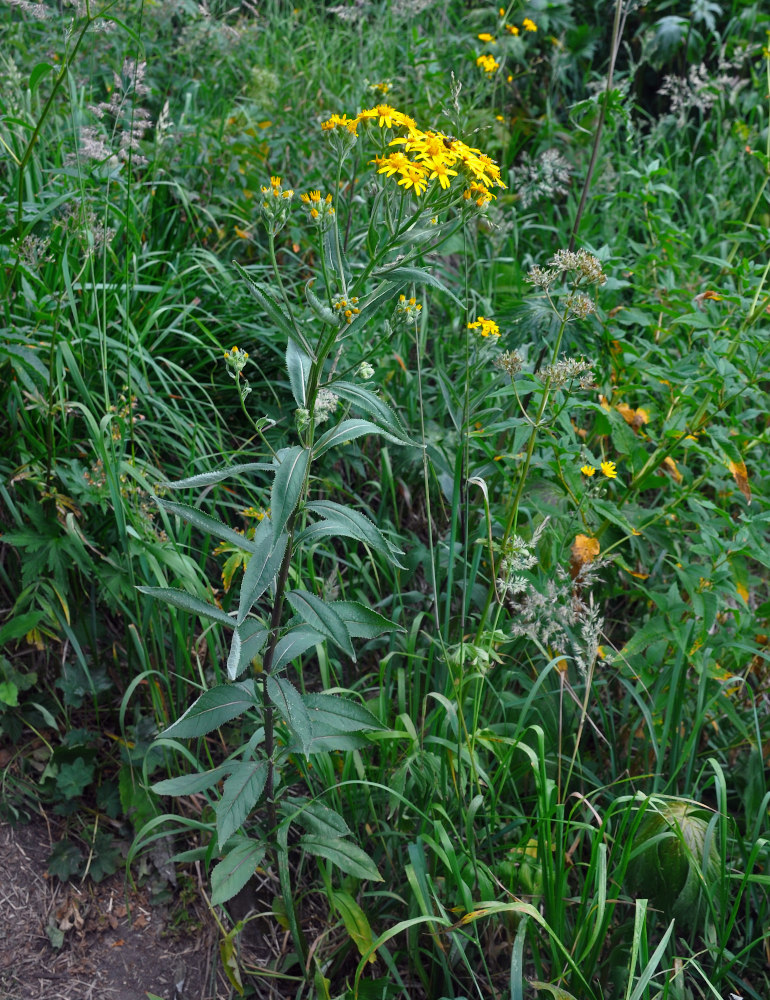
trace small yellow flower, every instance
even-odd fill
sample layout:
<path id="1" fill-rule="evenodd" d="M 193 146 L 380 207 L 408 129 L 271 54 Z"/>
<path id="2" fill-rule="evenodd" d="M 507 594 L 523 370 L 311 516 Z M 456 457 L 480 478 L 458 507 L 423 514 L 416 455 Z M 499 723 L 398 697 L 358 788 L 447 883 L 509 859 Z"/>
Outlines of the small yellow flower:
<path id="1" fill-rule="evenodd" d="M 485 54 L 479 56 L 476 61 L 477 66 L 484 70 L 487 75 L 491 75 L 499 68 L 499 64 L 492 55 Z"/>
<path id="2" fill-rule="evenodd" d="M 506 24 L 505 29 L 508 33 L 515 36 L 519 34 L 519 29 L 516 25 L 510 24 Z"/>
<path id="3" fill-rule="evenodd" d="M 617 472 L 616 467 L 614 462 L 609 461 L 605 461 L 601 463 L 601 470 L 604 475 L 608 478 L 613 479 L 617 477 Z"/>
<path id="4" fill-rule="evenodd" d="M 591 466 L 586 464 L 587 465 L 582 466 L 580 470 L 585 476 L 590 477 L 595 474 L 595 468 Z"/>
<path id="5" fill-rule="evenodd" d="M 536 32 L 538 29 L 536 24 L 529 18 L 525 18 L 522 23 L 522 27 L 527 31 L 532 32 Z"/>
<path id="6" fill-rule="evenodd" d="M 485 43 L 493 44 L 497 43 L 495 38 L 491 33 L 484 32 L 477 35 L 479 40 Z"/>

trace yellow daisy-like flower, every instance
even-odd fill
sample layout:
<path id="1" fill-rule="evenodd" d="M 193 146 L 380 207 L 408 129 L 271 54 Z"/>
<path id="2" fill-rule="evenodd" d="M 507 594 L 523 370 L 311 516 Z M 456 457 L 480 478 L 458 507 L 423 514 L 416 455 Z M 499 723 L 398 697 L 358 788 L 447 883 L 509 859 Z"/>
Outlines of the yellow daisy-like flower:
<path id="1" fill-rule="evenodd" d="M 580 470 L 585 476 L 590 477 L 594 475 L 596 470 L 593 466 L 587 465 L 582 466 Z"/>
<path id="2" fill-rule="evenodd" d="M 476 63 L 487 75 L 491 75 L 499 68 L 499 64 L 492 55 L 484 54 L 477 58 Z"/>
<path id="3" fill-rule="evenodd" d="M 475 322 L 467 324 L 468 329 L 478 329 L 481 336 L 486 337 L 492 336 L 499 337 L 500 333 L 498 325 L 492 320 L 479 315 Z"/>
<path id="4" fill-rule="evenodd" d="M 506 24 L 505 29 L 508 33 L 515 36 L 519 34 L 519 29 L 516 25 L 510 24 Z"/>
<path id="5" fill-rule="evenodd" d="M 485 43 L 493 44 L 497 43 L 495 38 L 491 33 L 484 32 L 477 35 L 479 40 Z"/>
<path id="6" fill-rule="evenodd" d="M 536 32 L 538 29 L 536 24 L 529 18 L 525 18 L 522 23 L 522 27 L 527 31 L 532 32 Z"/>
<path id="7" fill-rule="evenodd" d="M 613 479 L 617 477 L 617 472 L 616 467 L 614 462 L 609 461 L 605 461 L 601 463 L 601 470 L 604 475 L 608 478 Z"/>

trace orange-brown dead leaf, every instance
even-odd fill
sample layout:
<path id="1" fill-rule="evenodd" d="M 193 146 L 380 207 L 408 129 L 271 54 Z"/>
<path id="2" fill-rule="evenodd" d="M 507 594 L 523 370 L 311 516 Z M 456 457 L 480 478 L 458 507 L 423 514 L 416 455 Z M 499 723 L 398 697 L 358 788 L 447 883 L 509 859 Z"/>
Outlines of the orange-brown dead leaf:
<path id="1" fill-rule="evenodd" d="M 582 534 L 578 534 L 573 543 L 571 549 L 570 571 L 573 579 L 579 574 L 581 567 L 585 564 L 593 562 L 600 550 L 600 544 L 598 539 Z"/>
<path id="2" fill-rule="evenodd" d="M 752 495 L 748 479 L 748 475 L 745 463 L 741 462 L 736 463 L 732 461 L 729 464 L 729 469 L 738 487 L 746 500 L 747 504 L 751 504 Z"/>

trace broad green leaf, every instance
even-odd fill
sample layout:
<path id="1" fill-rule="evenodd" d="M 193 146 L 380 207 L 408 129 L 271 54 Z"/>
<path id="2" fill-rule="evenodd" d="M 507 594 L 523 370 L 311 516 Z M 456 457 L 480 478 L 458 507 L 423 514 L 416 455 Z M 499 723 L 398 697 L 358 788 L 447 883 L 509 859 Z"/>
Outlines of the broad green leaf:
<path id="1" fill-rule="evenodd" d="M 232 772 L 225 782 L 221 799 L 216 805 L 217 841 L 222 845 L 241 827 L 261 796 L 265 786 L 268 769 L 266 761 L 250 761 L 248 762 L 234 762 L 231 766 Z"/>
<path id="2" fill-rule="evenodd" d="M 254 873 L 265 855 L 265 846 L 255 840 L 245 839 L 229 852 L 226 857 L 215 866 L 211 873 L 212 896 L 211 901 L 213 905 L 220 905 L 228 901 L 242 889 Z"/>
<path id="3" fill-rule="evenodd" d="M 382 400 L 370 390 L 356 384 L 340 381 L 332 383 L 329 387 L 335 394 L 347 400 L 376 419 L 379 425 L 385 429 L 403 445 L 421 446 L 409 437 L 399 419 L 389 405 Z"/>
<path id="4" fill-rule="evenodd" d="M 267 694 L 271 702 L 276 706 L 292 732 L 296 735 L 302 748 L 302 752 L 307 755 L 312 735 L 310 718 L 301 694 L 289 681 L 282 677 L 276 677 L 270 674 L 266 681 Z"/>
<path id="5" fill-rule="evenodd" d="M 20 638 L 30 632 L 36 627 L 43 616 L 39 611 L 34 611 L 11 617 L 0 629 L 0 648 L 12 640 Z"/>
<path id="6" fill-rule="evenodd" d="M 204 616 L 232 628 L 235 628 L 235 621 L 218 607 L 194 597 L 183 591 L 168 588 L 137 586 L 137 590 L 152 597 L 162 600 L 171 605 L 186 611 Z"/>
<path id="7" fill-rule="evenodd" d="M 376 951 L 371 949 L 373 942 L 373 937 L 370 925 L 364 912 L 350 894 L 342 891 L 333 891 L 331 898 L 334 905 L 341 917 L 349 935 L 356 945 L 361 955 L 367 954 L 368 961 L 373 963 L 376 959 Z"/>
<path id="8" fill-rule="evenodd" d="M 254 707 L 256 698 L 253 679 L 232 684 L 220 685 L 205 691 L 181 717 L 161 734 L 163 737 L 192 738 L 204 735 Z"/>
<path id="9" fill-rule="evenodd" d="M 298 407 L 306 407 L 306 395 L 308 380 L 312 363 L 312 359 L 292 340 L 289 340 L 286 355 L 286 365 L 293 397 Z"/>
<path id="10" fill-rule="evenodd" d="M 314 501 L 307 504 L 307 510 L 325 519 L 308 526 L 299 537 L 304 541 L 311 541 L 315 538 L 340 536 L 351 537 L 363 542 L 372 548 L 387 556 L 396 567 L 403 568 L 395 557 L 397 553 L 402 555 L 402 550 L 395 548 L 385 537 L 372 521 L 359 511 L 331 501 Z"/>
<path id="11" fill-rule="evenodd" d="M 271 494 L 271 520 L 274 534 L 277 538 L 285 527 L 299 500 L 310 458 L 310 451 L 297 446 L 279 451 L 280 463 L 276 472 Z"/>
<path id="12" fill-rule="evenodd" d="M 308 649 L 324 641 L 324 635 L 308 626 L 299 626 L 292 629 L 277 642 L 271 669 L 276 672 Z"/>
<path id="13" fill-rule="evenodd" d="M 283 800 L 283 804 L 286 809 L 294 810 L 291 820 L 300 824 L 310 833 L 325 837 L 336 838 L 347 836 L 351 833 L 350 829 L 342 816 L 333 809 L 320 802 L 301 797 L 286 796 Z"/>
<path id="14" fill-rule="evenodd" d="M 30 75 L 29 86 L 29 91 L 34 92 L 40 80 L 51 72 L 52 68 L 51 64 L 40 62 L 35 66 Z"/>
<path id="15" fill-rule="evenodd" d="M 337 613 L 344 622 L 352 638 L 372 639 L 386 632 L 393 631 L 405 632 L 405 629 L 361 603 L 353 601 L 334 601 L 329 604 Z"/>
<path id="16" fill-rule="evenodd" d="M 383 881 L 374 863 L 364 851 L 352 842 L 339 838 L 326 838 L 308 834 L 301 837 L 300 844 L 308 853 L 327 859 L 336 865 L 343 871 L 356 877 L 377 881 Z"/>
<path id="17" fill-rule="evenodd" d="M 261 650 L 265 644 L 268 636 L 268 629 L 258 621 L 248 620 L 241 625 L 237 626 L 234 631 L 227 663 L 227 672 L 229 681 L 238 677 L 241 673 Z"/>
<path id="18" fill-rule="evenodd" d="M 355 660 L 355 652 L 353 648 L 348 630 L 340 616 L 325 602 L 313 594 L 300 589 L 287 592 L 286 598 L 292 608 L 305 622 L 328 638 Z"/>
<path id="19" fill-rule="evenodd" d="M 204 513 L 195 507 L 170 501 L 154 496 L 155 502 L 169 513 L 178 516 L 210 535 L 223 541 L 227 542 L 244 551 L 253 552 L 254 548 L 252 542 L 243 535 L 232 529 L 219 520 Z"/>
<path id="20" fill-rule="evenodd" d="M 314 445 L 313 454 L 316 459 L 332 448 L 365 435 L 378 435 L 397 444 L 403 444 L 403 439 L 392 434 L 370 421 L 358 418 L 343 420 L 323 434 Z"/>
<path id="21" fill-rule="evenodd" d="M 353 700 L 323 693 L 309 693 L 304 696 L 304 702 L 313 725 L 320 724 L 338 732 L 350 732 L 366 730 L 380 730 L 385 729 L 377 718 L 367 709 Z"/>
<path id="22" fill-rule="evenodd" d="M 280 568 L 288 541 L 288 535 L 284 532 L 276 536 L 273 532 L 273 524 L 265 517 L 257 527 L 253 540 L 256 550 L 250 558 L 241 582 L 237 621 L 237 625 L 241 625 L 252 608 L 275 578 Z"/>
<path id="23" fill-rule="evenodd" d="M 177 796 L 192 795 L 210 788 L 231 773 L 232 764 L 226 763 L 215 768 L 202 772 L 174 777 L 160 781 L 152 785 L 152 791 L 158 795 Z"/>
<path id="24" fill-rule="evenodd" d="M 275 473 L 275 466 L 269 463 L 261 462 L 253 462 L 225 467 L 221 469 L 195 475 L 184 479 L 162 483 L 165 488 L 176 489 L 196 488 L 211 485 L 233 477 L 255 471 Z"/>

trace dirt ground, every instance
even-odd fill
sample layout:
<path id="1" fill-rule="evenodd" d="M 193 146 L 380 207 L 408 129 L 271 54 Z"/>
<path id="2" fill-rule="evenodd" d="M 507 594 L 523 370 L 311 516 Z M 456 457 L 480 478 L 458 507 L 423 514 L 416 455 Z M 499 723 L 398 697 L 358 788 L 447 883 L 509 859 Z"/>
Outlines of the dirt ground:
<path id="1" fill-rule="evenodd" d="M 145 1000 L 153 994 L 162 1000 L 220 1000 L 231 996 L 230 987 L 217 975 L 217 929 L 204 913 L 195 915 L 186 932 L 172 926 L 171 910 L 166 906 L 150 906 L 146 891 L 126 886 L 122 870 L 98 884 L 89 879 L 64 884 L 46 871 L 52 844 L 47 825 L 42 819 L 24 826 L 0 825 L 0 1000 Z M 60 948 L 54 948 L 50 940 L 63 941 Z"/>

